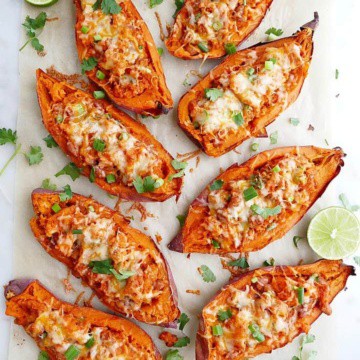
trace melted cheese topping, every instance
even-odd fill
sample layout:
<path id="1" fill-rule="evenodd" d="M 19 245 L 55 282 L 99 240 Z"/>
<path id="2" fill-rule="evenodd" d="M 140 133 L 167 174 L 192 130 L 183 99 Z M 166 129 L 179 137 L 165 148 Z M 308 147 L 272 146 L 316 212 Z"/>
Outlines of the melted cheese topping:
<path id="1" fill-rule="evenodd" d="M 94 206 L 90 209 L 78 204 L 63 209 L 52 217 L 46 224 L 46 236 L 51 238 L 54 248 L 60 252 L 74 263 L 73 269 L 103 296 L 107 303 L 111 303 L 120 312 L 133 317 L 135 312 L 146 312 L 146 308 L 151 307 L 151 314 L 149 322 L 164 323 L 168 321 L 167 305 L 162 303 L 161 297 L 165 292 L 169 292 L 169 286 L 165 264 L 159 252 L 148 248 L 128 234 L 124 230 L 113 218 L 113 214 L 104 207 Z M 124 271 L 129 271 L 133 274 L 126 280 L 119 280 L 112 274 L 93 273 L 91 261 L 102 261 L 111 259 L 113 269 L 120 274 Z"/>
<path id="2" fill-rule="evenodd" d="M 303 206 L 308 204 L 310 198 L 306 186 L 311 180 L 310 171 L 314 169 L 314 165 L 305 157 L 300 155 L 296 157 L 285 157 L 259 169 L 255 176 L 249 179 L 239 180 L 234 180 L 224 184 L 220 190 L 210 191 L 207 201 L 208 215 L 200 227 L 200 231 L 205 233 L 205 238 L 214 239 L 219 242 L 222 249 L 226 249 L 230 246 L 240 247 L 244 240 L 251 241 L 260 233 L 274 229 L 283 218 L 281 214 L 286 212 L 295 213 Z M 277 206 L 281 207 L 280 214 L 266 217 L 253 211 L 254 206 L 262 210 L 267 209 L 273 209 Z M 257 196 L 247 201 L 244 196 L 244 191 L 252 186 L 257 191 Z"/>
<path id="3" fill-rule="evenodd" d="M 56 352 L 56 354 L 64 356 L 69 347 L 74 346 L 80 351 L 79 355 L 76 359 L 105 360 L 111 359 L 116 360 L 131 360 L 135 358 L 144 360 L 151 359 L 155 359 L 152 349 L 135 340 L 130 333 L 115 331 L 105 327 L 94 326 L 83 318 L 79 318 L 75 315 L 71 313 L 67 313 L 63 308 L 57 309 L 53 309 L 51 304 L 47 304 L 47 309 L 38 313 L 35 319 L 25 330 L 39 343 L 39 345 Z M 85 345 L 90 339 L 94 342 L 91 347 Z"/>
<path id="4" fill-rule="evenodd" d="M 157 81 L 157 77 L 149 56 L 146 50 L 148 45 L 144 39 L 141 27 L 142 20 L 137 20 L 133 18 L 131 13 L 126 4 L 128 1 L 115 0 L 122 8 L 119 14 L 106 14 L 100 9 L 94 11 L 93 6 L 96 0 L 81 0 L 81 5 L 84 17 L 81 23 L 77 35 L 86 50 L 81 55 L 82 59 L 94 57 L 98 60 L 98 67 L 106 71 L 109 77 L 106 80 L 112 87 L 118 97 L 123 97 L 136 96 L 141 94 L 152 86 L 152 83 Z M 88 30 L 85 34 L 80 30 L 84 27 Z"/>
<path id="5" fill-rule="evenodd" d="M 79 98 L 76 93 L 67 96 L 62 103 L 54 103 L 52 111 L 55 117 L 61 116 L 63 120 L 58 125 L 67 137 L 69 151 L 75 156 L 82 159 L 85 164 L 92 167 L 96 177 L 106 179 L 106 176 L 110 174 L 115 175 L 116 181 L 120 181 L 127 186 L 133 186 L 133 182 L 137 176 L 143 177 L 152 176 L 155 180 L 163 176 L 161 168 L 162 164 L 161 159 L 155 151 L 153 146 L 146 143 L 132 135 L 131 130 L 126 127 L 107 113 L 101 104 L 86 98 Z M 100 151 L 94 148 L 99 141 L 103 143 L 104 149 Z"/>
<path id="6" fill-rule="evenodd" d="M 280 48 L 268 47 L 263 55 L 258 57 L 255 51 L 249 51 L 246 65 L 238 66 L 233 70 L 224 72 L 219 78 L 213 80 L 213 86 L 223 92 L 223 96 L 214 101 L 208 100 L 201 97 L 190 102 L 190 118 L 193 125 L 204 136 L 211 137 L 216 137 L 218 141 L 232 133 L 236 133 L 245 129 L 246 133 L 250 134 L 248 129 L 251 122 L 263 114 L 271 106 L 277 105 L 285 108 L 287 104 L 287 87 L 295 80 L 291 72 L 303 64 L 299 45 L 291 44 Z M 244 121 L 240 126 L 235 125 L 232 115 L 235 111 L 241 111 Z M 204 114 L 208 115 L 204 120 Z"/>
<path id="7" fill-rule="evenodd" d="M 204 308 L 203 315 L 205 320 L 206 336 L 211 344 L 210 359 L 225 358 L 242 359 L 255 354 L 256 348 L 259 344 L 268 346 L 273 349 L 282 346 L 303 331 L 308 331 L 309 324 L 302 319 L 309 315 L 318 304 L 319 299 L 328 291 L 328 286 L 321 283 L 321 279 L 316 281 L 311 277 L 306 278 L 300 277 L 286 277 L 282 274 L 257 276 L 257 281 L 240 289 L 234 285 L 226 288 L 227 295 L 225 304 L 223 296 L 217 298 Z M 218 312 L 230 310 L 232 316 L 223 322 L 218 317 Z M 220 336 L 212 336 L 212 326 L 221 325 L 224 334 Z M 264 336 L 263 342 L 258 340 L 251 330 L 253 326 L 258 327 L 258 331 Z M 299 299 L 298 292 L 299 287 L 304 289 L 304 297 L 302 303 Z"/>

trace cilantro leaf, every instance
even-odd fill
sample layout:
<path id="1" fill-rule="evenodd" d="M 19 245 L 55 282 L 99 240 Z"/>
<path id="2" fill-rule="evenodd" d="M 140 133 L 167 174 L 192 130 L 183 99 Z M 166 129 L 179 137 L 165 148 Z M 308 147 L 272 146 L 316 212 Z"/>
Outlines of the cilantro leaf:
<path id="1" fill-rule="evenodd" d="M 182 170 L 186 168 L 188 164 L 187 162 L 182 162 L 176 159 L 175 159 L 171 161 L 171 164 L 175 170 Z"/>
<path id="2" fill-rule="evenodd" d="M 97 58 L 91 57 L 87 59 L 82 60 L 81 66 L 82 74 L 86 74 L 84 73 L 93 69 L 97 66 L 98 62 Z"/>
<path id="3" fill-rule="evenodd" d="M 47 178 L 42 181 L 42 188 L 49 190 L 55 191 L 57 188 L 56 184 L 52 184 L 50 178 Z"/>
<path id="4" fill-rule="evenodd" d="M 181 314 L 178 320 L 179 326 L 179 330 L 181 330 L 182 331 L 187 323 L 191 320 L 190 319 L 187 315 L 188 314 L 182 313 Z"/>
<path id="5" fill-rule="evenodd" d="M 23 26 L 26 30 L 26 35 L 27 35 L 29 39 L 20 49 L 20 51 L 30 42 L 32 46 L 36 51 L 40 52 L 44 50 L 44 46 L 42 45 L 37 37 L 41 32 L 45 26 L 47 18 L 47 14 L 45 12 L 41 12 L 36 18 L 32 18 L 29 16 L 26 17 L 24 23 L 22 24 Z"/>
<path id="6" fill-rule="evenodd" d="M 216 180 L 210 185 L 210 190 L 212 191 L 221 189 L 224 183 L 224 181 L 220 179 Z"/>
<path id="7" fill-rule="evenodd" d="M 177 17 L 176 16 L 178 13 L 182 8 L 184 6 L 185 0 L 175 0 L 176 11 L 175 12 L 173 15 L 173 17 Z"/>
<path id="8" fill-rule="evenodd" d="M 40 360 L 49 360 L 50 358 L 47 352 L 45 351 L 40 351 L 40 352 L 37 359 Z"/>
<path id="9" fill-rule="evenodd" d="M 89 266 L 92 270 L 93 273 L 100 274 L 105 274 L 110 275 L 112 274 L 110 270 L 111 269 L 113 269 L 113 261 L 110 259 L 105 259 L 107 260 L 97 261 L 90 261 Z"/>
<path id="10" fill-rule="evenodd" d="M 56 172 L 55 177 L 58 177 L 62 175 L 66 175 L 70 176 L 73 181 L 74 181 L 79 177 L 81 173 L 81 169 L 80 169 L 73 163 L 71 162 L 68 164 L 61 170 L 57 173 Z"/>
<path id="11" fill-rule="evenodd" d="M 44 50 L 44 46 L 40 43 L 39 39 L 35 37 L 35 38 L 32 39 L 31 42 L 32 47 L 38 52 L 42 52 Z"/>
<path id="12" fill-rule="evenodd" d="M 64 192 L 59 193 L 59 197 L 61 202 L 63 202 L 69 200 L 73 197 L 73 194 L 70 185 L 63 186 Z"/>
<path id="13" fill-rule="evenodd" d="M 138 193 L 153 192 L 157 187 L 156 180 L 151 176 L 147 176 L 144 178 L 139 177 L 141 176 L 137 176 L 133 182 L 133 184 Z"/>
<path id="14" fill-rule="evenodd" d="M 58 147 L 58 145 L 50 134 L 46 137 L 42 139 L 45 141 L 45 142 L 48 148 L 54 148 Z"/>
<path id="15" fill-rule="evenodd" d="M 308 334 L 304 335 L 301 342 L 301 346 L 304 346 L 305 344 L 312 343 L 315 341 L 315 335 L 311 334 Z"/>
<path id="16" fill-rule="evenodd" d="M 219 89 L 215 88 L 208 88 L 204 90 L 205 92 L 205 97 L 210 100 L 214 102 L 215 101 L 219 98 L 223 96 L 223 91 Z"/>
<path id="17" fill-rule="evenodd" d="M 239 267 L 243 269 L 249 268 L 249 265 L 246 258 L 245 257 L 243 258 L 239 258 L 235 260 L 227 262 L 229 266 L 234 266 Z"/>
<path id="18" fill-rule="evenodd" d="M 216 281 L 216 277 L 214 274 L 207 265 L 201 265 L 200 268 L 200 273 L 204 281 L 208 283 L 209 282 L 214 282 Z"/>
<path id="19" fill-rule="evenodd" d="M 173 346 L 178 348 L 187 346 L 190 342 L 190 338 L 186 336 L 185 337 L 179 338 Z"/>
<path id="20" fill-rule="evenodd" d="M 178 350 L 172 349 L 168 351 L 165 356 L 165 360 L 182 360 L 184 359 L 182 355 L 180 355 Z"/>
<path id="21" fill-rule="evenodd" d="M 274 27 L 272 27 L 268 29 L 265 33 L 265 34 L 270 35 L 272 34 L 276 36 L 281 36 L 283 34 L 283 30 L 282 29 L 278 29 Z"/>
<path id="22" fill-rule="evenodd" d="M 266 260 L 263 262 L 263 266 L 274 266 L 275 262 L 275 259 L 273 258 L 268 259 L 270 260 Z"/>
<path id="23" fill-rule="evenodd" d="M 273 216 L 277 215 L 281 212 L 282 208 L 280 205 L 278 205 L 273 208 L 261 208 L 259 205 L 253 204 L 250 208 L 255 214 L 259 215 L 265 219 L 267 219 L 269 216 Z"/>
<path id="24" fill-rule="evenodd" d="M 0 145 L 5 145 L 3 144 L 9 143 L 16 144 L 17 138 L 17 132 L 10 129 L 7 129 L 3 128 L 1 129 L 0 130 Z"/>
<path id="25" fill-rule="evenodd" d="M 149 4 L 150 8 L 154 8 L 154 7 L 163 3 L 163 0 L 149 0 Z"/>
<path id="26" fill-rule="evenodd" d="M 122 9 L 115 0 L 102 0 L 101 7 L 103 13 L 107 15 L 114 14 L 118 14 L 120 13 Z"/>
<path id="27" fill-rule="evenodd" d="M 30 150 L 29 152 L 24 154 L 30 166 L 35 164 L 39 164 L 43 159 L 43 154 L 40 146 L 30 146 Z"/>
<path id="28" fill-rule="evenodd" d="M 185 174 L 184 170 L 180 170 L 180 171 L 174 174 L 171 174 L 169 177 L 169 181 L 173 180 L 175 178 L 179 178 L 184 176 Z"/>
<path id="29" fill-rule="evenodd" d="M 185 223 L 186 217 L 186 215 L 180 215 L 182 214 L 176 216 L 177 220 L 178 219 L 180 226 L 181 227 L 183 227 Z"/>
<path id="30" fill-rule="evenodd" d="M 136 274 L 136 272 L 135 271 L 127 270 L 120 270 L 118 273 L 115 269 L 111 268 L 110 271 L 118 281 L 123 281 Z"/>
<path id="31" fill-rule="evenodd" d="M 230 309 L 226 309 L 228 310 L 219 310 L 217 314 L 217 317 L 219 321 L 224 321 L 232 317 L 232 313 Z"/>
<path id="32" fill-rule="evenodd" d="M 95 11 L 101 8 L 101 6 L 102 0 L 96 0 L 96 1 L 93 5 L 92 7 L 94 11 Z"/>
<path id="33" fill-rule="evenodd" d="M 345 208 L 350 211 L 355 212 L 359 210 L 360 208 L 360 206 L 356 205 L 351 205 L 346 196 L 344 193 L 343 193 L 339 195 L 339 199 L 342 203 L 344 208 Z"/>

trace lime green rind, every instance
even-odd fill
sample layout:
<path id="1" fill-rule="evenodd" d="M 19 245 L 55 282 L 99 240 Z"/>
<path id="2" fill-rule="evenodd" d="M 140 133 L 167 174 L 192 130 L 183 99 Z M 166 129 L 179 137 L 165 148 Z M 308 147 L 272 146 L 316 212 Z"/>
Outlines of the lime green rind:
<path id="1" fill-rule="evenodd" d="M 347 209 L 339 207 L 329 207 L 318 212 L 311 221 L 308 230 L 308 240 L 311 247 L 318 255 L 326 259 L 333 260 L 341 259 L 351 255 L 359 248 L 360 242 L 360 225 L 359 221 L 355 215 Z M 335 228 L 337 232 L 334 240 L 330 236 Z"/>
<path id="2" fill-rule="evenodd" d="M 48 7 L 52 5 L 53 5 L 59 1 L 57 0 L 24 0 L 31 5 L 38 7 Z"/>

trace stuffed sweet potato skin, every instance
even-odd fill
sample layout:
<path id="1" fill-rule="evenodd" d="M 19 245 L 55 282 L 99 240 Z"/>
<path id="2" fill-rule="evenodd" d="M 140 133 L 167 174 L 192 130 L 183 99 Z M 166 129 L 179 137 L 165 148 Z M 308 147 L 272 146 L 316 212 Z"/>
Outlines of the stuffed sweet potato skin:
<path id="1" fill-rule="evenodd" d="M 232 150 L 251 137 L 257 137 L 266 132 L 266 127 L 271 123 L 288 107 L 297 100 L 308 72 L 313 52 L 313 44 L 312 37 L 318 21 L 317 13 L 315 20 L 303 26 L 299 32 L 292 36 L 271 42 L 255 45 L 247 49 L 241 50 L 227 58 L 200 81 L 181 98 L 178 107 L 178 123 L 190 139 L 204 151 L 209 156 L 218 157 Z M 281 96 L 268 94 L 263 99 L 257 111 L 253 112 L 252 107 L 246 102 L 241 105 L 243 114 L 242 125 L 234 128 L 235 124 L 226 124 L 227 128 L 210 131 L 204 131 L 202 126 L 195 126 L 196 121 L 190 117 L 194 107 L 204 99 L 205 90 L 213 87 L 223 89 L 224 94 L 229 90 L 236 91 L 220 84 L 225 73 L 229 77 L 236 71 L 247 71 L 263 67 L 263 63 L 254 62 L 254 55 L 258 60 L 266 56 L 268 49 L 275 49 L 279 51 L 290 48 L 292 46 L 300 47 L 301 61 L 288 73 L 292 80 L 287 82 L 285 88 Z M 233 100 L 225 107 L 229 108 L 241 100 L 233 93 Z M 245 104 L 250 110 L 246 110 Z"/>
<path id="2" fill-rule="evenodd" d="M 84 156 L 79 156 L 74 151 L 74 145 L 68 138 L 66 133 L 60 128 L 62 124 L 58 123 L 52 109 L 57 103 L 61 103 L 63 98 L 69 96 L 74 96 L 81 100 L 85 100 L 96 107 L 102 107 L 109 114 L 136 139 L 141 141 L 148 147 L 153 148 L 161 162 L 161 168 L 160 170 L 164 177 L 164 185 L 152 192 L 138 193 L 134 186 L 128 185 L 119 180 L 114 183 L 108 183 L 104 177 L 95 176 L 94 183 L 112 195 L 118 196 L 124 199 L 138 201 L 164 201 L 173 196 L 179 197 L 183 181 L 182 178 L 171 178 L 177 171 L 171 166 L 172 157 L 144 126 L 113 106 L 107 100 L 96 100 L 89 94 L 73 87 L 66 83 L 60 82 L 46 74 L 38 68 L 37 73 L 37 89 L 38 99 L 44 125 L 65 154 L 69 156 L 71 160 L 77 167 L 82 169 L 82 174 L 88 177 L 91 175 L 91 166 L 85 162 Z"/>
<path id="3" fill-rule="evenodd" d="M 180 232 L 168 246 L 171 250 L 182 252 L 214 253 L 221 254 L 233 252 L 250 252 L 260 250 L 272 242 L 284 236 L 305 214 L 312 205 L 322 194 L 331 181 L 338 175 L 344 163 L 342 159 L 345 155 L 339 147 L 332 150 L 309 146 L 303 147 L 284 147 L 266 151 L 254 156 L 243 164 L 234 164 L 212 181 L 199 195 L 190 206 L 185 223 Z M 245 236 L 240 244 L 236 245 L 234 233 L 232 237 L 224 237 L 226 242 L 222 247 L 222 240 L 212 236 L 212 232 L 204 234 L 201 228 L 207 219 L 213 219 L 208 208 L 208 202 L 212 193 L 210 185 L 218 181 L 222 182 L 225 189 L 228 183 L 250 179 L 256 174 L 269 167 L 268 173 L 275 175 L 272 168 L 282 161 L 292 162 L 299 158 L 308 161 L 310 171 L 307 176 L 308 182 L 302 188 L 306 193 L 306 200 L 294 210 L 289 209 L 285 207 L 275 218 L 272 223 L 257 222 L 253 231 L 251 240 L 249 235 Z M 213 239 L 219 241 L 219 246 L 214 246 L 208 239 Z M 238 196 L 243 197 L 242 189 Z M 279 174 L 281 180 L 282 174 L 280 169 Z M 224 224 L 229 224 L 225 219 Z"/>
<path id="4" fill-rule="evenodd" d="M 161 359 L 161 355 L 153 343 L 151 339 L 141 328 L 129 321 L 88 307 L 82 307 L 64 302 L 58 299 L 51 293 L 37 280 L 22 279 L 18 279 L 10 282 L 5 288 L 6 308 L 6 315 L 15 317 L 15 323 L 23 327 L 29 335 L 33 337 L 37 329 L 34 323 L 39 320 L 39 314 L 46 318 L 51 313 L 55 314 L 59 312 L 66 315 L 67 319 L 72 321 L 76 320 L 75 326 L 79 327 L 80 332 L 83 328 L 98 329 L 106 329 L 110 335 L 116 336 L 116 340 L 126 342 L 125 347 L 133 348 L 127 354 L 123 354 L 128 359 L 136 353 L 139 359 Z M 55 345 L 50 343 L 50 341 L 38 336 L 34 339 L 41 350 L 46 352 L 51 360 L 59 359 L 64 357 L 64 351 L 59 352 Z M 78 348 L 81 348 L 81 353 L 77 358 L 83 360 L 93 358 L 94 354 L 90 357 L 89 349 L 77 343 L 78 339 L 66 339 L 74 342 Z M 104 347 L 100 347 L 99 351 L 104 351 Z M 96 356 L 102 356 L 99 352 Z M 72 330 L 70 329 L 65 326 L 65 329 Z"/>
<path id="5" fill-rule="evenodd" d="M 223 359 L 230 357 L 235 360 L 242 360 L 262 354 L 271 352 L 277 348 L 285 346 L 301 333 L 308 333 L 312 325 L 322 313 L 331 314 L 330 304 L 339 292 L 345 288 L 348 277 L 355 274 L 354 267 L 342 264 L 342 261 L 320 260 L 312 264 L 297 266 L 280 266 L 260 268 L 246 273 L 235 279 L 222 289 L 203 309 L 196 338 L 196 360 Z M 222 310 L 228 308 L 231 291 L 242 290 L 249 292 L 249 288 L 256 288 L 261 298 L 263 292 L 261 281 L 265 279 L 271 284 L 276 288 L 275 297 L 285 300 L 287 291 L 284 287 L 288 279 L 313 282 L 318 289 L 311 309 L 298 310 L 300 315 L 292 326 L 288 334 L 281 331 L 270 336 L 278 336 L 271 345 L 267 334 L 264 341 L 260 342 L 255 341 L 255 349 L 248 346 L 241 350 L 232 353 L 219 350 L 209 325 L 212 321 L 209 315 L 212 305 Z M 236 339 L 249 335 L 234 326 L 231 335 Z M 262 315 L 258 313 L 259 321 Z M 279 309 L 273 308 L 274 313 Z M 259 286 L 253 284 L 260 282 Z M 258 279 L 255 283 L 253 279 Z M 298 303 L 297 306 L 303 305 Z"/>
<path id="6" fill-rule="evenodd" d="M 136 8 L 130 0 L 126 0 L 118 2 L 122 9 L 121 13 L 126 15 L 126 20 L 129 24 L 133 20 L 139 28 L 141 35 L 141 41 L 143 41 L 143 49 L 146 53 L 146 57 L 150 62 L 151 71 L 153 71 L 154 75 L 148 88 L 143 92 L 139 94 L 120 96 L 115 93 L 113 88 L 108 79 L 111 74 L 111 70 L 107 70 L 99 65 L 92 70 L 86 72 L 86 74 L 91 81 L 104 90 L 112 101 L 119 106 L 144 115 L 150 115 L 154 116 L 166 113 L 173 107 L 173 100 L 170 92 L 166 84 L 159 54 L 151 34 Z M 81 40 L 83 34 L 81 30 L 83 25 L 84 15 L 81 4 L 81 0 L 74 0 L 76 11 L 76 21 L 75 32 L 78 55 L 81 62 L 85 59 L 93 56 Z M 107 75 L 105 79 L 101 80 L 96 76 L 98 69 Z M 112 27 L 118 20 L 117 15 L 106 15 L 112 17 Z M 135 37 L 140 34 L 134 34 Z"/>
<path id="7" fill-rule="evenodd" d="M 42 189 L 35 189 L 32 194 L 32 200 L 35 216 L 29 223 L 36 238 L 47 253 L 68 267 L 74 276 L 82 279 L 83 283 L 91 287 L 94 292 L 104 304 L 114 311 L 143 322 L 169 327 L 174 327 L 180 312 L 177 306 L 177 290 L 168 263 L 151 238 L 130 226 L 128 220 L 116 212 L 91 199 L 74 193 L 72 198 L 61 202 L 58 193 Z M 108 279 L 100 278 L 87 267 L 83 266 L 84 254 L 93 248 L 95 253 L 102 253 L 101 247 L 96 249 L 94 240 L 86 240 L 92 247 L 88 248 L 76 245 L 78 240 L 75 240 L 74 247 L 70 253 L 65 250 L 67 241 L 60 243 L 62 231 L 57 224 L 71 217 L 74 223 L 81 227 L 83 223 L 79 211 L 85 215 L 87 227 L 81 230 L 81 235 L 90 230 L 93 239 L 99 238 L 107 249 L 108 257 L 135 267 L 133 260 L 140 256 L 139 252 L 147 255 L 140 263 L 143 275 L 135 273 L 129 285 L 129 278 L 123 287 L 117 290 L 117 295 L 113 295 L 114 285 L 107 285 Z M 94 232 L 93 219 L 99 214 L 99 222 L 107 220 L 105 234 L 101 232 L 97 236 Z M 117 236 L 114 238 L 107 235 L 115 225 L 117 232 L 122 240 L 117 242 Z M 152 302 L 145 301 L 138 293 L 139 288 L 144 295 L 148 292 Z M 52 207 L 57 203 L 62 211 L 55 213 Z M 66 223 L 65 228 L 72 227 L 71 223 Z M 115 279 L 111 277 L 112 281 L 116 283 Z M 126 304 L 128 298 L 130 305 Z M 85 243 L 85 239 L 80 244 Z"/>
<path id="8" fill-rule="evenodd" d="M 206 58 L 218 58 L 226 55 L 225 45 L 230 43 L 237 46 L 243 42 L 260 24 L 270 7 L 272 0 L 261 1 L 261 2 L 252 1 L 242 2 L 244 1 L 232 2 L 224 1 L 214 5 L 210 1 L 186 0 L 181 10 L 177 13 L 174 25 L 166 42 L 166 46 L 171 54 L 184 60 Z M 193 25 L 196 29 L 192 31 L 198 35 L 206 29 L 205 34 L 209 31 L 217 35 L 208 40 L 192 41 L 187 30 L 187 24 L 194 15 L 193 10 L 197 19 Z M 208 10 L 211 9 L 210 14 L 215 13 L 213 19 L 217 19 L 218 12 L 224 11 L 224 21 L 217 20 L 209 27 L 205 25 Z M 205 42 L 209 50 L 205 52 L 198 47 L 198 42 Z M 218 25 L 218 30 L 215 25 Z"/>

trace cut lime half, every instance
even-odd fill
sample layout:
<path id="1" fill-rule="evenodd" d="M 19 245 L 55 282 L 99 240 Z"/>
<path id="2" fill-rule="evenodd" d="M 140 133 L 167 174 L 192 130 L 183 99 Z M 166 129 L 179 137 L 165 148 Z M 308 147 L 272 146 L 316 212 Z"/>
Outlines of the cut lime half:
<path id="1" fill-rule="evenodd" d="M 320 256 L 326 259 L 332 260 L 341 259 L 351 255 L 358 249 L 360 242 L 360 223 L 356 216 L 350 211 L 341 207 L 329 207 L 317 213 L 310 222 L 307 234 L 309 244 L 314 251 Z"/>
<path id="2" fill-rule="evenodd" d="M 59 0 L 24 0 L 28 3 L 35 6 L 44 7 L 50 6 L 56 3 Z"/>

